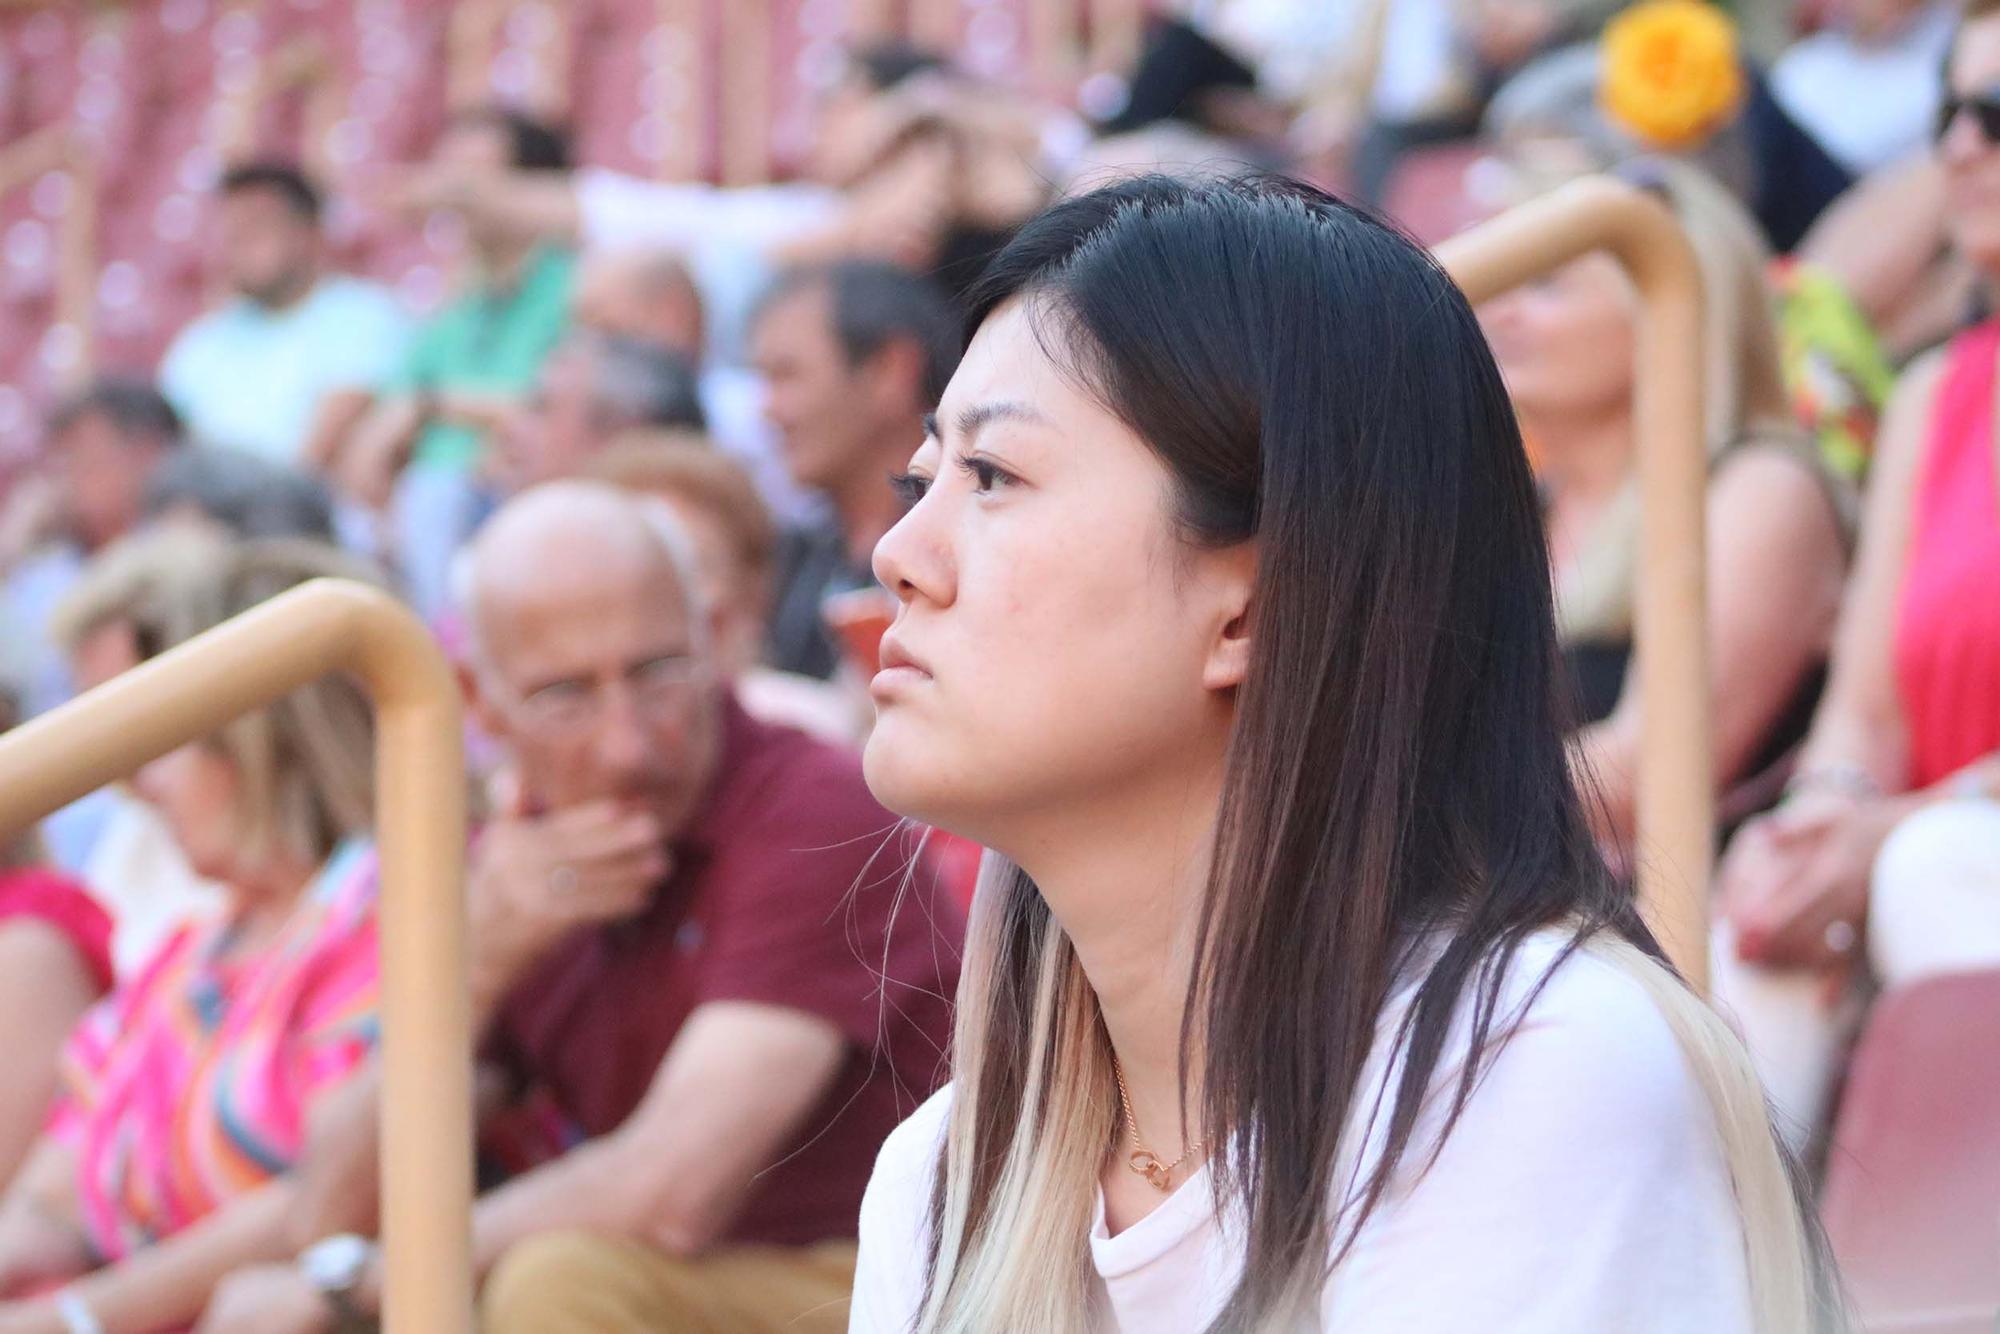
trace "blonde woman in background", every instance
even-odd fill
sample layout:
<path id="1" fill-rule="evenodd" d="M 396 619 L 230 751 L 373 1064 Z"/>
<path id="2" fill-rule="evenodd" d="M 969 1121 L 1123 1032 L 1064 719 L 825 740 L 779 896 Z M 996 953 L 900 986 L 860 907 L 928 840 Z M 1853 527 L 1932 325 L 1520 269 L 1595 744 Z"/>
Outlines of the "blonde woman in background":
<path id="1" fill-rule="evenodd" d="M 170 623 L 183 605 L 200 594 L 197 585 L 227 550 L 227 538 L 204 527 L 168 523 L 127 538 L 94 559 L 56 611 L 49 635 L 68 662 L 80 690 L 90 690 L 155 655 L 170 639 Z M 223 905 L 225 891 L 196 874 L 159 812 L 132 793 L 129 782 L 113 789 L 110 813 L 85 865 L 83 879 L 113 920 L 112 953 L 118 977 L 130 977 L 174 931 L 190 921 L 211 918 Z"/>
<path id="2" fill-rule="evenodd" d="M 1690 165 L 1643 159 L 1621 169 L 1659 194 L 1687 232 L 1701 272 L 1704 301 L 1705 392 L 1711 472 L 1707 519 L 1716 779 L 1730 822 L 1775 800 L 1786 758 L 1802 737 L 1821 683 L 1845 577 L 1854 502 L 1789 416 L 1765 274 L 1769 258 L 1748 216 L 1722 189 Z M 1480 314 L 1525 430 L 1536 444 L 1557 592 L 1557 626 L 1581 701 L 1579 755 L 1603 802 L 1591 806 L 1602 842 L 1621 860 L 1632 856 L 1641 716 L 1631 665 L 1640 544 L 1635 419 L 1637 294 L 1612 258 L 1594 253 L 1485 305 Z M 1524 191 L 1534 178 L 1516 172 Z"/>
<path id="3" fill-rule="evenodd" d="M 112 983 L 111 920 L 84 886 L 50 866 L 39 836 L 30 829 L 0 849 L 0 1050 L 7 1058 L 7 1077 L 0 1081 L 0 1189 L 11 1180 L 36 1138 L 57 1084 L 59 1060 L 64 1040 L 83 1013 Z M 0 687 L 0 733 L 11 729 L 18 719 L 18 688 Z"/>
<path id="4" fill-rule="evenodd" d="M 89 1005 L 145 961 L 176 925 L 214 909 L 219 892 L 195 878 L 159 817 L 134 796 L 113 790 L 110 813 L 81 877 L 73 883 L 44 867 L 39 837 L 28 833 L 0 854 L 0 1046 L 9 1058 L 9 1077 L 0 1083 L 0 1189 L 12 1179 L 42 1130 L 56 1090 L 62 1046 Z M 176 531 L 129 537 L 103 550 L 81 571 L 76 585 L 59 605 L 50 639 L 70 665 L 79 690 L 89 689 L 143 659 L 138 644 L 162 642 L 162 619 L 171 603 L 160 591 L 199 570 L 220 545 L 209 534 Z M 17 692 L 0 704 L 10 728 L 15 720 Z"/>
<path id="5" fill-rule="evenodd" d="M 216 918 L 183 926 L 78 1026 L 66 1051 L 64 1087 L 46 1133 L 0 1204 L 0 1298 L 0 1333 L 56 1334 L 82 1329 L 131 1334 L 182 1324 L 198 1316 L 214 1283 L 238 1265 L 284 1255 L 288 1178 L 312 1108 L 365 1058 L 375 1041 L 374 857 L 366 836 L 372 810 L 372 719 L 355 685 L 338 678 L 317 683 L 143 767 L 133 780 L 136 791 L 163 817 L 193 871 L 223 887 L 227 903 Z M 311 577 L 369 573 L 336 551 L 308 542 L 274 541 L 211 547 L 154 605 L 159 639 L 139 646 L 142 655 L 171 647 Z"/>

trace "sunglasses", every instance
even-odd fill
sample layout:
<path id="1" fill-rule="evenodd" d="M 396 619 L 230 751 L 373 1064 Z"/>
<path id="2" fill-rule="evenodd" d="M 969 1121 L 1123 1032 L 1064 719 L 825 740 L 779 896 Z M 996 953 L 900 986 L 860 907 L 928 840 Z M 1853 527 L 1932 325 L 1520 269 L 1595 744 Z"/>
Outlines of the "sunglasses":
<path id="1" fill-rule="evenodd" d="M 2000 143 L 2000 89 L 1992 89 L 1967 97 L 1949 96 L 1940 105 L 1935 125 L 1935 137 L 1937 141 L 1943 141 L 1962 112 L 1969 112 L 1974 116 L 1982 137 L 1988 145 Z"/>

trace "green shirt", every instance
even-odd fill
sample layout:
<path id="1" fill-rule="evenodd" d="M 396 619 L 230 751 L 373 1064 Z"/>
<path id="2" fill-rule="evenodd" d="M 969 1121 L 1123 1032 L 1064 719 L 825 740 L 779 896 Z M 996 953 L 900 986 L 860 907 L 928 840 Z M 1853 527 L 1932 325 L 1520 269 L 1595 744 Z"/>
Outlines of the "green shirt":
<path id="1" fill-rule="evenodd" d="M 532 253 L 522 270 L 519 284 L 510 289 L 477 287 L 452 300 L 419 331 L 408 358 L 392 387 L 405 391 L 421 390 L 521 394 L 532 388 L 548 355 L 567 332 L 577 256 L 565 249 L 541 248 Z M 482 454 L 483 441 L 478 431 L 456 423 L 434 423 L 415 442 L 414 463 L 470 469 Z"/>

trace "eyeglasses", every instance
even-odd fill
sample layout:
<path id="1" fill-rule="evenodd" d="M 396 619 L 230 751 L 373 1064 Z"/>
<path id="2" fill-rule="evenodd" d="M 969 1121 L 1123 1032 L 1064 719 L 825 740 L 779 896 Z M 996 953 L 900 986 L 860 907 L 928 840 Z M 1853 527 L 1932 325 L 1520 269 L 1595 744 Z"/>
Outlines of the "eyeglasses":
<path id="1" fill-rule="evenodd" d="M 591 731 L 602 718 L 607 692 L 603 681 L 580 677 L 554 681 L 523 694 L 514 691 L 504 682 L 494 682 L 501 694 L 512 696 L 511 704 L 525 727 L 544 734 Z M 620 679 L 631 692 L 635 710 L 645 715 L 660 715 L 681 706 L 688 686 L 701 676 L 703 663 L 696 655 L 685 651 L 651 657 L 628 668 Z"/>
<path id="2" fill-rule="evenodd" d="M 1989 146 L 2000 142 L 2000 89 L 1993 89 L 1967 97 L 1948 96 L 1939 107 L 1935 128 L 1935 139 L 1942 143 L 1962 111 L 1973 113 L 1983 139 Z"/>

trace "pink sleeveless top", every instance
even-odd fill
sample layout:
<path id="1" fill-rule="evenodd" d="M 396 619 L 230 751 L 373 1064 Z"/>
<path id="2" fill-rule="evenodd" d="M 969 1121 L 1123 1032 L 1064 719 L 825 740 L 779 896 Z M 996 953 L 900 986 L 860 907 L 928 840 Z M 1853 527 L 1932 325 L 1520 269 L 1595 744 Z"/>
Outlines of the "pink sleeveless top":
<path id="1" fill-rule="evenodd" d="M 2000 357 L 2000 320 L 1966 332 L 1953 341 L 1933 411 L 1915 498 L 1895 632 L 1895 668 L 1909 739 L 1908 782 L 1913 789 L 1932 785 L 1962 767 L 2000 749 L 2000 478 L 1996 478 L 1994 405 L 1996 357 Z"/>

